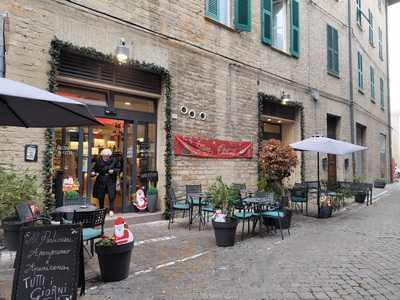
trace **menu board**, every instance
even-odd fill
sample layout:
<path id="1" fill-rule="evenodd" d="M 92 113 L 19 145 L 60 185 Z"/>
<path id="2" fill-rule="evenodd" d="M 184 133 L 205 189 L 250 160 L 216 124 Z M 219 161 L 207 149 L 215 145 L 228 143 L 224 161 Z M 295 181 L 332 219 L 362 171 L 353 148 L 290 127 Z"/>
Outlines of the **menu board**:
<path id="1" fill-rule="evenodd" d="M 73 300 L 77 298 L 77 289 L 79 278 L 79 267 L 81 243 L 81 229 L 80 225 L 60 225 L 56 226 L 46 226 L 26 227 L 21 229 L 20 240 L 20 247 L 17 253 L 13 283 L 12 298 L 14 300 L 52 299 L 63 300 Z"/>

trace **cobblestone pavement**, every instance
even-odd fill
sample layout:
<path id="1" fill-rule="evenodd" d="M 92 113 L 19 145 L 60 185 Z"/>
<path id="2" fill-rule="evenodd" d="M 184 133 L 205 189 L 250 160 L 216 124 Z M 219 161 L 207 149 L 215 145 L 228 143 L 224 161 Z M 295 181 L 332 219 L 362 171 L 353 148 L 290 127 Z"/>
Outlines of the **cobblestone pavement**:
<path id="1" fill-rule="evenodd" d="M 190 232 L 182 222 L 174 225 L 173 230 L 168 231 L 166 222 L 137 225 L 132 226 L 138 242 L 133 252 L 130 278 L 117 283 L 101 283 L 98 278 L 97 258 L 88 259 L 86 264 L 88 291 L 83 300 L 102 299 L 282 299 L 400 299 L 400 230 L 398 226 L 400 211 L 400 203 L 397 198 L 400 191 L 400 185 L 393 185 L 371 206 L 367 207 L 356 204 L 348 207 L 329 219 L 318 219 L 294 215 L 290 238 L 285 231 L 285 240 L 281 241 L 279 234 L 249 237 L 230 248 L 216 248 L 211 226 L 200 232 L 194 227 Z M 7 288 L 7 284 L 1 285 L 4 274 L 0 272 L 0 288 Z"/>

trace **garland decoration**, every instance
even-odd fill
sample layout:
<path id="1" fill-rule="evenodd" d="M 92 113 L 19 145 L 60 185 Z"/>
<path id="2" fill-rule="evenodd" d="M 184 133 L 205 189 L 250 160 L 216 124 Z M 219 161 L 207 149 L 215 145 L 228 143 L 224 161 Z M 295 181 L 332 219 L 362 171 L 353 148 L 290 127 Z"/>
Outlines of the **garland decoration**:
<path id="1" fill-rule="evenodd" d="M 264 106 L 268 103 L 276 103 L 281 104 L 282 100 L 273 95 L 269 95 L 259 91 L 258 96 L 258 120 L 259 124 L 258 129 L 258 151 L 257 155 L 258 159 L 261 148 L 261 144 L 263 140 L 263 122 L 261 118 L 264 110 Z M 304 132 L 305 124 L 304 109 L 303 104 L 299 102 L 294 102 L 292 101 L 284 105 L 291 107 L 295 107 L 300 113 L 300 128 L 301 140 L 305 139 L 305 130 Z M 304 152 L 301 152 L 301 178 L 303 182 L 305 178 L 305 169 Z M 260 180 L 261 169 L 260 167 L 259 158 L 258 160 L 258 179 Z"/>
<path id="2" fill-rule="evenodd" d="M 169 218 L 169 203 L 167 195 L 168 195 L 172 185 L 172 160 L 173 156 L 172 145 L 172 127 L 171 106 L 172 98 L 171 77 L 168 70 L 152 63 L 141 62 L 133 59 L 130 59 L 125 65 L 144 71 L 153 73 L 161 76 L 162 80 L 165 98 L 165 120 L 164 124 L 166 136 L 166 146 L 164 158 L 165 169 L 166 209 L 163 213 L 165 217 Z M 57 72 L 61 55 L 61 51 L 66 50 L 70 52 L 85 56 L 103 62 L 115 64 L 120 64 L 112 54 L 104 54 L 91 47 L 80 47 L 64 41 L 54 38 L 51 42 L 51 46 L 49 51 L 50 57 L 50 70 L 48 73 L 48 87 L 49 91 L 54 92 L 57 90 Z M 51 159 L 52 157 L 52 151 L 49 150 L 50 159 L 45 161 L 44 169 L 46 174 L 51 173 L 52 165 Z M 53 134 L 50 135 L 46 130 L 46 148 L 53 149 Z M 50 178 L 45 177 L 45 188 L 48 183 L 51 188 L 51 175 Z"/>

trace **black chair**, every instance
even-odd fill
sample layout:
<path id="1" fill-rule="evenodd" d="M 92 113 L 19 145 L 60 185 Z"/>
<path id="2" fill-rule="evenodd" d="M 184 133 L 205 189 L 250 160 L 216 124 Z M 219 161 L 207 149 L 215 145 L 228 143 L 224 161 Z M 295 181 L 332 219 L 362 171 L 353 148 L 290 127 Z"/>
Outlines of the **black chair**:
<path id="1" fill-rule="evenodd" d="M 235 197 L 236 203 L 235 208 L 234 217 L 240 220 L 242 220 L 242 229 L 241 238 L 243 241 L 244 237 L 244 233 L 245 223 L 247 220 L 248 226 L 248 234 L 250 234 L 250 220 L 254 217 L 253 212 L 250 205 L 245 204 L 241 195 L 241 191 L 242 190 L 233 188 L 233 193 L 232 197 Z"/>
<path id="2" fill-rule="evenodd" d="M 47 225 L 51 224 L 51 219 L 44 215 L 35 216 L 32 211 L 31 208 L 28 203 L 24 202 L 23 202 L 21 203 L 20 203 L 15 206 L 16 214 L 19 220 L 23 222 L 30 223 L 32 223 L 38 221 L 42 221 L 42 223 Z"/>
<path id="3" fill-rule="evenodd" d="M 168 228 L 169 230 L 171 225 L 174 221 L 176 211 L 182 211 L 183 213 L 183 217 L 185 216 L 185 212 L 188 211 L 189 213 L 189 231 L 191 227 L 191 205 L 190 207 L 189 202 L 186 198 L 185 200 L 178 201 L 175 193 L 173 189 L 171 188 L 168 193 L 169 208 L 170 210 Z"/>
<path id="4" fill-rule="evenodd" d="M 81 224 L 82 228 L 82 241 L 90 242 L 91 256 L 94 256 L 94 239 L 99 238 L 104 234 L 104 225 L 106 214 L 106 209 L 104 208 L 102 209 L 97 209 L 93 211 L 74 211 L 73 218 L 73 224 Z"/>
<path id="5" fill-rule="evenodd" d="M 304 202 L 306 206 L 306 215 L 308 215 L 308 191 L 306 186 L 304 185 L 295 185 L 290 191 L 291 201 L 291 203 L 294 207 L 296 211 L 299 204 L 301 204 L 301 212 L 303 213 L 304 206 Z"/>
<path id="6" fill-rule="evenodd" d="M 276 232 L 276 227 L 279 226 L 280 231 L 282 240 L 284 239 L 282 227 L 282 223 L 283 219 L 287 216 L 285 211 L 280 209 L 279 205 L 277 202 L 274 206 L 269 206 L 268 210 L 262 212 L 261 215 L 263 218 L 267 219 L 267 224 L 269 220 L 273 221 L 268 223 L 273 224 L 274 224 L 275 230 Z M 288 233 L 289 237 L 290 235 L 290 226 L 287 227 Z"/>

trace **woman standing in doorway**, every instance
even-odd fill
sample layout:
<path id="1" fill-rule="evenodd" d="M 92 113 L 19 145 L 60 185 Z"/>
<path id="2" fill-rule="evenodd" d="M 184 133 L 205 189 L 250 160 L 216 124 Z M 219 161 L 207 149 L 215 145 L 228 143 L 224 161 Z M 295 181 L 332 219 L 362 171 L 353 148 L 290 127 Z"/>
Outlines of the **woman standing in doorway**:
<path id="1" fill-rule="evenodd" d="M 109 149 L 103 149 L 100 153 L 100 157 L 96 160 L 94 168 L 92 175 L 97 175 L 94 186 L 93 191 L 93 196 L 99 200 L 99 204 L 100 208 L 104 208 L 104 199 L 106 194 L 108 194 L 109 202 L 109 213 L 111 217 L 113 215 L 114 207 L 114 202 L 116 194 L 116 188 L 117 176 L 119 175 L 121 167 L 118 160 L 112 156 L 112 151 Z"/>

